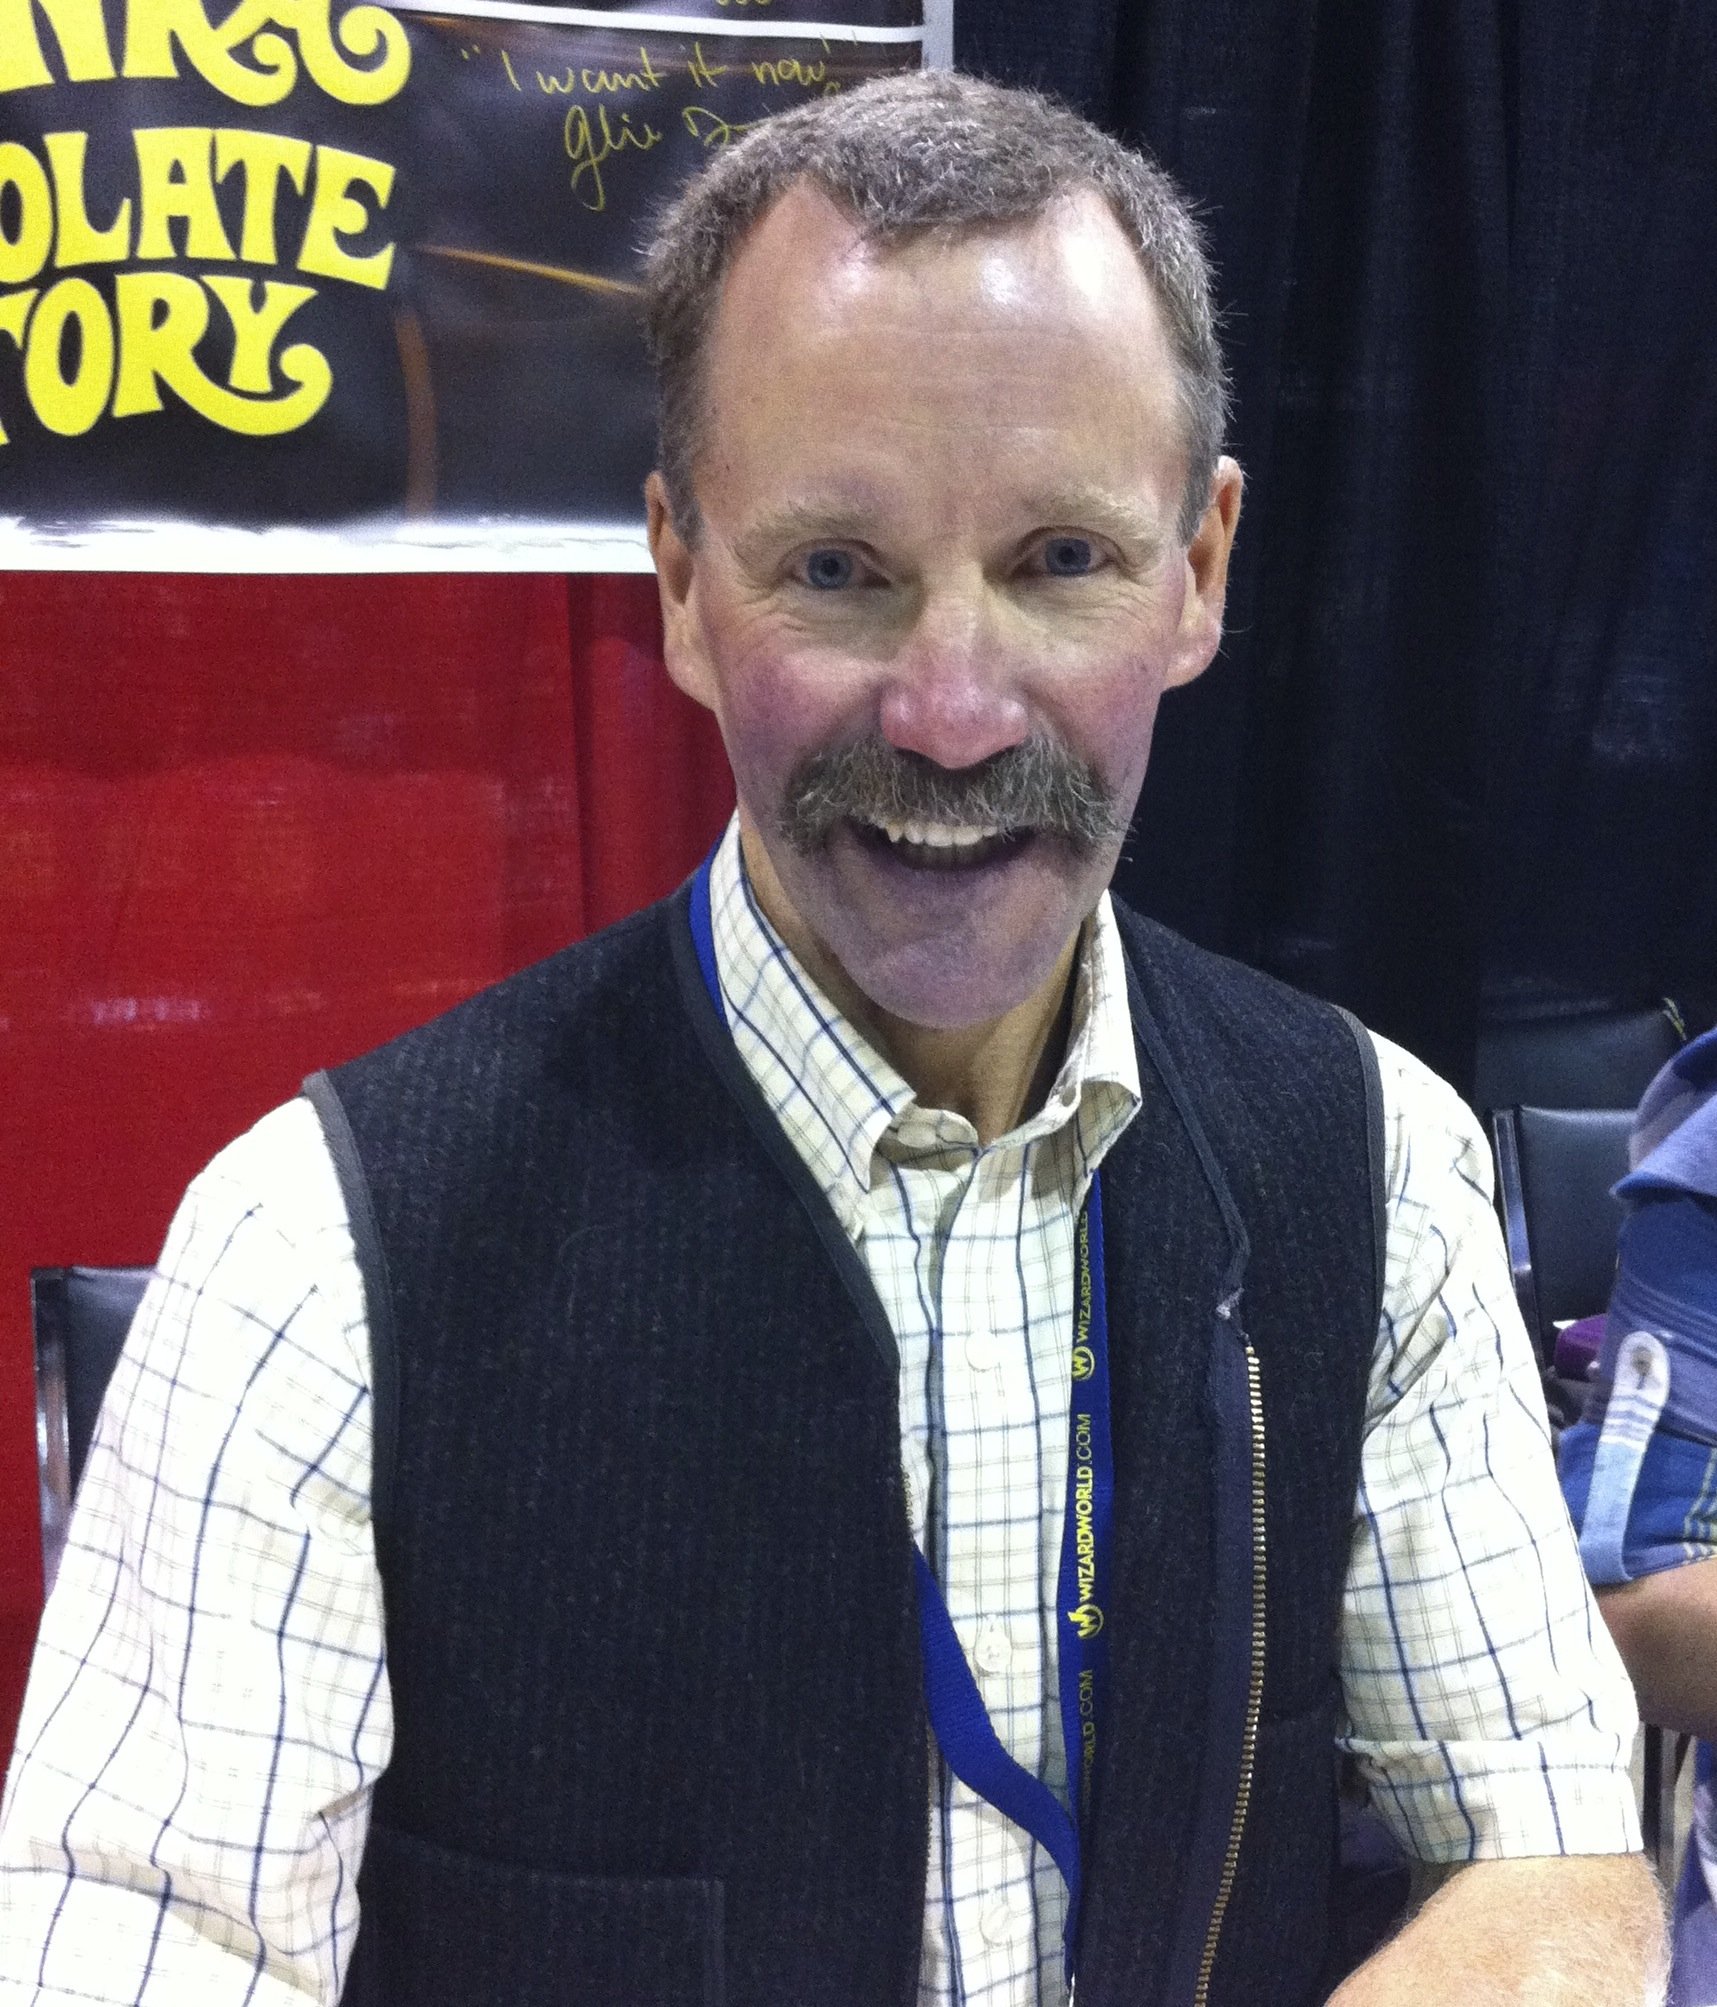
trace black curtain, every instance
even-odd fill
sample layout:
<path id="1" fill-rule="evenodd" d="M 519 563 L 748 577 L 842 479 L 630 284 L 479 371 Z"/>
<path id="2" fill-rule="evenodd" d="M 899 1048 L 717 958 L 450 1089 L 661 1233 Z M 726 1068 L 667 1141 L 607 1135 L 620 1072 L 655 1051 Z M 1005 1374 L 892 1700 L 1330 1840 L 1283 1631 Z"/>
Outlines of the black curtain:
<path id="1" fill-rule="evenodd" d="M 1248 475 L 1223 658 L 1199 685 L 1170 699 L 1120 884 L 1134 901 L 1195 937 L 1344 1003 L 1466 1085 L 1480 1018 L 1638 1001 L 1676 990 L 1708 997 L 1717 963 L 1717 10 L 1706 0 L 1000 0 L 964 0 L 955 13 L 960 67 L 1049 89 L 1159 157 L 1200 205 L 1216 261 L 1237 405 L 1232 444 Z"/>

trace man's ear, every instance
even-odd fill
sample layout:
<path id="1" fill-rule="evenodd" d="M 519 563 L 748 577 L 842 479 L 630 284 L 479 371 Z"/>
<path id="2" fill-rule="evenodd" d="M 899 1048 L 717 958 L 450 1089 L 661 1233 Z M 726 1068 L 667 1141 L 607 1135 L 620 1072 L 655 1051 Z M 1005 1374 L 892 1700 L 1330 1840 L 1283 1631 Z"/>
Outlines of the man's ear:
<path id="1" fill-rule="evenodd" d="M 1210 664 L 1221 641 L 1229 560 L 1241 507 L 1243 476 L 1238 463 L 1228 456 L 1220 457 L 1212 477 L 1209 501 L 1186 553 L 1187 591 L 1165 687 L 1176 687 L 1192 681 Z"/>
<path id="2" fill-rule="evenodd" d="M 681 690 L 706 707 L 715 709 L 715 687 L 696 606 L 696 556 L 674 523 L 664 479 L 659 470 L 650 472 L 645 485 L 648 542 L 656 572 L 663 621 L 664 657 L 669 676 Z"/>

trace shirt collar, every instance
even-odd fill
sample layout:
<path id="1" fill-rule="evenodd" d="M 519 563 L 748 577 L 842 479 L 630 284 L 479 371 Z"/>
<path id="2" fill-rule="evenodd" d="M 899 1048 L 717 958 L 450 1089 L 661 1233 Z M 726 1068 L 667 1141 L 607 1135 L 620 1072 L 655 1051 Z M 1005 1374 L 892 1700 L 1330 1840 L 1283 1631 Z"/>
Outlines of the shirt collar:
<path id="1" fill-rule="evenodd" d="M 1717 1028 L 1686 1044 L 1653 1078 L 1640 1104 L 1630 1143 L 1630 1173 L 1614 1188 L 1619 1195 L 1632 1198 L 1654 1191 L 1683 1191 L 1707 1198 L 1717 1198 Z"/>
<path id="2" fill-rule="evenodd" d="M 909 1083 L 822 991 L 763 914 L 745 870 L 735 817 L 719 845 L 710 874 L 712 933 L 721 992 L 741 1058 L 850 1235 L 858 1239 L 884 1141 L 896 1163 L 920 1154 L 976 1148 L 976 1131 L 959 1115 L 921 1108 Z M 1019 1147 L 1073 1123 L 1079 1147 L 1074 1155 L 1082 1183 L 1139 1105 L 1140 1088 L 1122 945 L 1107 892 L 1082 931 L 1067 1052 L 1056 1079 L 1040 1111 L 992 1147 Z"/>

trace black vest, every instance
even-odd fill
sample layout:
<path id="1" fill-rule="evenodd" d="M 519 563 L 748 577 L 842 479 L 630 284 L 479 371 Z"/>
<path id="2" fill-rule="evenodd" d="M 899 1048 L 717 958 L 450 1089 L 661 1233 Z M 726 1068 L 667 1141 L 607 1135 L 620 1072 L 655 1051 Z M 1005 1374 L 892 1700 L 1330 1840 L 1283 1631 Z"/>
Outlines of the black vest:
<path id="1" fill-rule="evenodd" d="M 396 1746 L 376 1793 L 347 2002 L 378 2007 L 910 2007 L 919 1968 L 931 1754 L 923 1707 L 892 1336 L 858 1258 L 741 1066 L 695 967 L 682 893 L 310 1085 L 342 1175 L 368 1292 L 376 1411 L 376 1512 Z M 1079 1959 L 1079 2007 L 1302 2007 L 1337 1969 L 1334 1638 L 1350 1540 L 1381 1263 L 1376 1075 L 1368 1040 L 1338 1014 L 1123 913 L 1144 1103 L 1103 1170 L 1116 1476 L 1109 1722 L 1095 1786 Z"/>

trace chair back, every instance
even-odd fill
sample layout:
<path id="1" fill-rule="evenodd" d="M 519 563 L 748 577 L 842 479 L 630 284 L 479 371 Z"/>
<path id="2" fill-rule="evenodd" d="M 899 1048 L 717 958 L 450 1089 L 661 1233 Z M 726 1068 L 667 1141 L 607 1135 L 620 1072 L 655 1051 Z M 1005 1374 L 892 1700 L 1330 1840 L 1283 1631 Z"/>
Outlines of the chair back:
<path id="1" fill-rule="evenodd" d="M 1481 1026 L 1476 1047 L 1473 1102 L 1482 1112 L 1520 1105 L 1548 1109 L 1634 1108 L 1655 1074 L 1679 1050 L 1686 1036 L 1678 1005 L 1666 998 L 1658 1007 L 1624 1011 L 1596 1011 L 1489 1022 Z"/>
<path id="2" fill-rule="evenodd" d="M 45 1584 L 51 1587 L 64 1545 L 73 1497 L 80 1479 L 105 1391 L 152 1269 L 71 1267 L 36 1268 L 31 1275 L 37 1406 L 37 1439 Z"/>
<path id="3" fill-rule="evenodd" d="M 1498 1171 L 1498 1196 L 1516 1292 L 1526 1325 L 1546 1366 L 1553 1360 L 1557 1325 L 1605 1310 L 1613 1281 L 1622 1209 L 1609 1190 L 1628 1170 L 1627 1142 L 1634 1120 L 1633 1109 L 1553 1109 L 1527 1106 L 1497 1111 L 1491 1121 Z"/>

